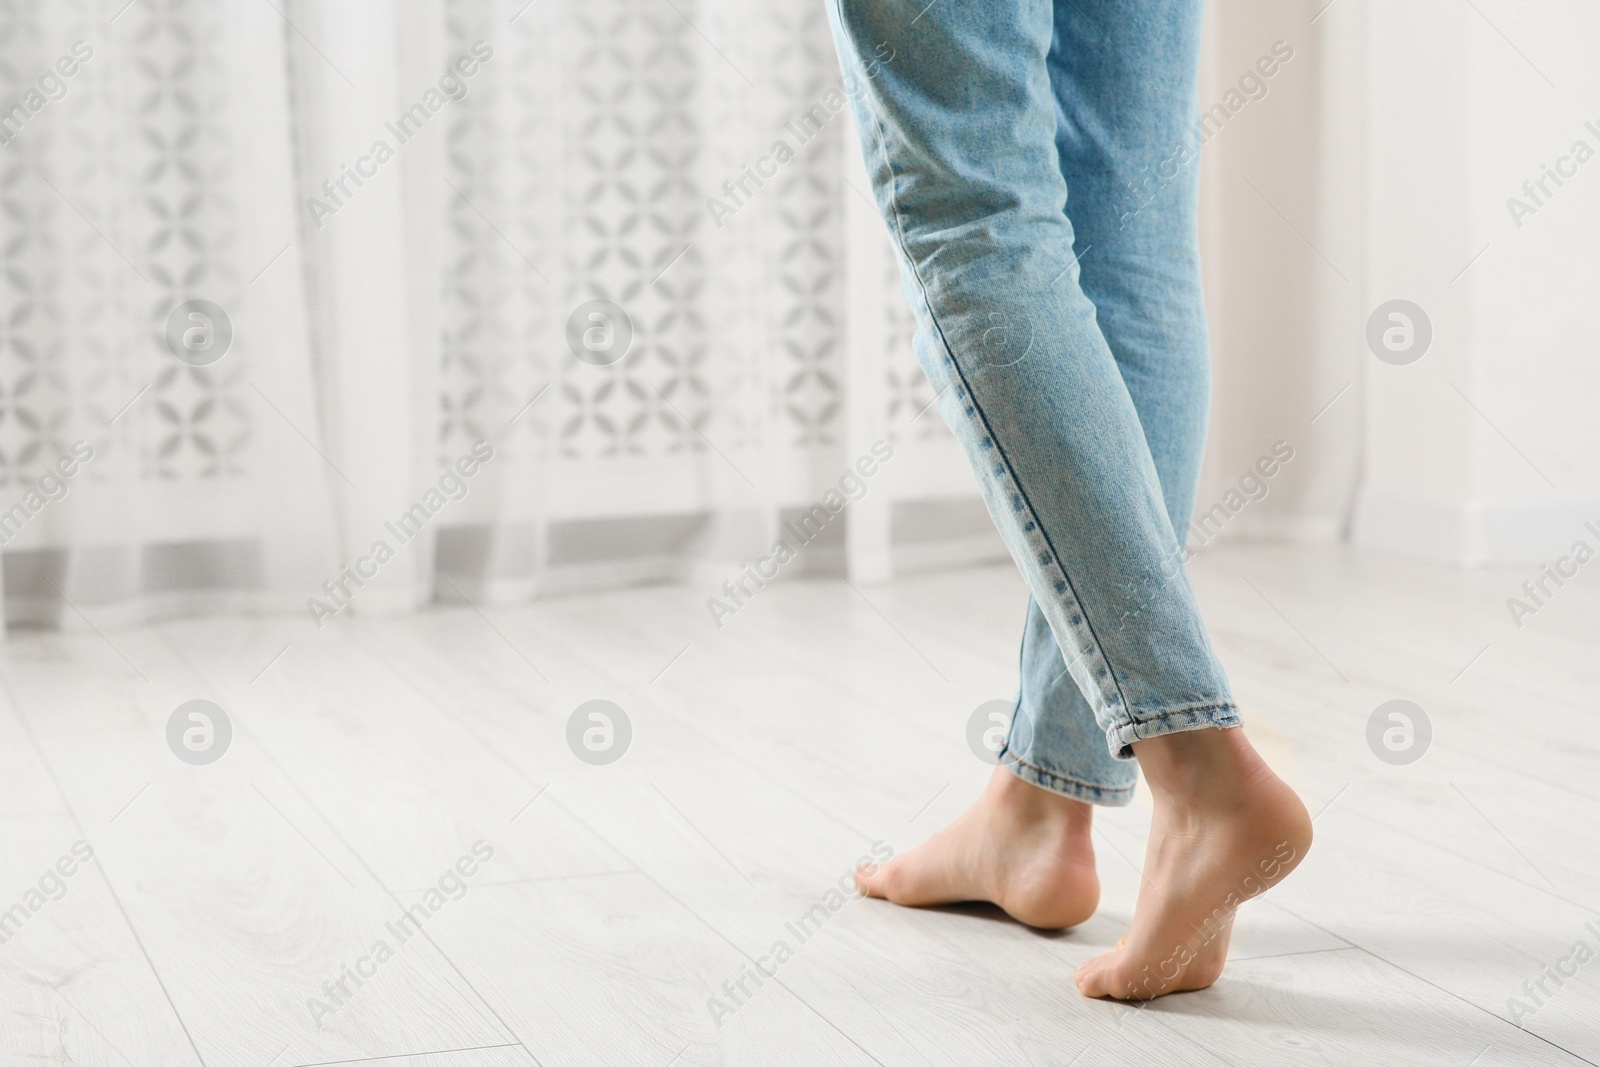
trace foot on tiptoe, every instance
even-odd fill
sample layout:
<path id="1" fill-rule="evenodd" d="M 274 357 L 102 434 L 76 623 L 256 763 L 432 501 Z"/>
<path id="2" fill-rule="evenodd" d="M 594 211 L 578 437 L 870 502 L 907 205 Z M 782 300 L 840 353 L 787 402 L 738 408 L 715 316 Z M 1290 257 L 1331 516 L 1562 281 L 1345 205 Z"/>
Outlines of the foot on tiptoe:
<path id="1" fill-rule="evenodd" d="M 1075 982 L 1085 996 L 1138 1000 L 1210 986 L 1222 974 L 1236 906 L 1280 882 L 1303 858 L 1312 840 L 1311 820 L 1295 792 L 1272 772 L 1238 728 L 1222 730 L 1208 728 L 1134 742 L 1133 748 L 1151 788 L 1155 809 L 1146 854 L 1143 879 L 1130 932 L 1114 950 L 1084 962 L 1076 969 Z"/>

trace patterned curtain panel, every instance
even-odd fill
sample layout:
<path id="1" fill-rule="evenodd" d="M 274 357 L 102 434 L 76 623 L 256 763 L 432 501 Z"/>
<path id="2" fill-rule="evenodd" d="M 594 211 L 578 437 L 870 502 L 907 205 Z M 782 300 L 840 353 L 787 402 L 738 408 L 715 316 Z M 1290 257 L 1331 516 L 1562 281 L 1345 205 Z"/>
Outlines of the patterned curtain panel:
<path id="1" fill-rule="evenodd" d="M 350 610 L 403 610 L 435 600 L 506 603 L 542 593 L 669 578 L 717 586 L 788 545 L 784 574 L 848 571 L 860 577 L 997 555 L 974 488 L 912 356 L 896 270 L 853 152 L 853 134 L 822 5 L 791 0 L 605 0 L 577 5 L 538 0 L 311 0 L 275 5 L 168 0 L 13 2 L 0 11 L 0 233 L 6 254 L 0 296 L 0 515 L 8 621 L 76 625 L 222 607 L 302 611 L 315 626 Z"/>
<path id="2" fill-rule="evenodd" d="M 4 604 L 7 621 L 81 626 L 200 606 L 285 604 L 307 595 L 306 578 L 334 562 L 329 490 L 320 458 L 302 275 L 296 245 L 283 24 L 271 9 L 144 0 L 126 7 L 75 0 L 8 3 L 0 12 L 0 350 L 0 539 L 4 544 Z"/>

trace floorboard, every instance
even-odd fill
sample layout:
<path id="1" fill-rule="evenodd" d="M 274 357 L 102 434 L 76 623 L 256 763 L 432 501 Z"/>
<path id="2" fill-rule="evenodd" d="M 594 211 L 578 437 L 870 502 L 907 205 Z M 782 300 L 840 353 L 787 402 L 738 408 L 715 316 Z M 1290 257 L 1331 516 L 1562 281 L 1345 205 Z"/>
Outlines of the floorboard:
<path id="1" fill-rule="evenodd" d="M 319 631 L 301 618 L 206 618 L 94 633 L 16 635 L 0 649 L 0 909 L 23 903 L 0 945 L 0 1063 L 270 1067 L 323 1065 L 708 1064 L 1328 1065 L 1400 1063 L 1457 1067 L 1600 1063 L 1600 657 L 1600 590 L 1575 581 L 1519 630 L 1504 611 L 1521 573 L 1459 570 L 1339 549 L 1217 546 L 1195 560 L 1194 583 L 1254 739 L 1316 811 L 1316 847 L 1292 880 L 1242 911 L 1229 970 L 1214 988 L 1140 1007 L 1083 1001 L 1070 984 L 1074 966 L 1117 942 L 1131 915 L 1150 812 L 1147 794 L 1095 818 L 1103 907 L 1077 930 L 1042 934 L 980 904 L 918 911 L 828 896 L 862 855 L 911 848 L 972 802 L 990 771 L 965 746 L 965 722 L 979 703 L 1012 697 L 1026 592 L 1009 567 L 924 575 L 871 586 L 824 580 L 772 584 L 718 628 L 699 588 L 664 586 L 553 599 L 509 610 L 450 603 L 407 617 L 342 617 Z M 1367 717 L 1394 697 L 1418 702 L 1433 722 L 1432 746 L 1418 763 L 1392 767 L 1367 749 Z M 167 716 L 197 697 L 224 707 L 235 730 L 228 752 L 208 766 L 180 762 L 166 746 Z M 632 744 L 619 762 L 590 766 L 567 748 L 568 716 L 593 698 L 617 702 L 632 723 Z M 58 882 L 47 873 L 80 842 L 93 853 Z"/>

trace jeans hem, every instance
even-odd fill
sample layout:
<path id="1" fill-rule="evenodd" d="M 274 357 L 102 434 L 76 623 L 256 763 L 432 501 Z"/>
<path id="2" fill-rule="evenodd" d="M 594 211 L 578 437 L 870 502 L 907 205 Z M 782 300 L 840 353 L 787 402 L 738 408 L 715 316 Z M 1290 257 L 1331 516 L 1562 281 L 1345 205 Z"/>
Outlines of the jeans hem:
<path id="1" fill-rule="evenodd" d="M 1097 785 L 1080 781 L 1045 770 L 1016 756 L 1008 745 L 1000 751 L 1000 761 L 1013 775 L 1030 784 L 1079 801 L 1103 806 L 1118 807 L 1130 804 L 1134 793 L 1133 783 L 1125 787 Z"/>
<path id="2" fill-rule="evenodd" d="M 1180 732 L 1209 728 L 1227 729 L 1243 725 L 1235 705 L 1224 703 L 1174 709 L 1162 712 L 1150 718 L 1110 727 L 1107 731 L 1108 744 L 1114 758 L 1128 761 L 1134 758 L 1131 746 L 1133 742 Z"/>

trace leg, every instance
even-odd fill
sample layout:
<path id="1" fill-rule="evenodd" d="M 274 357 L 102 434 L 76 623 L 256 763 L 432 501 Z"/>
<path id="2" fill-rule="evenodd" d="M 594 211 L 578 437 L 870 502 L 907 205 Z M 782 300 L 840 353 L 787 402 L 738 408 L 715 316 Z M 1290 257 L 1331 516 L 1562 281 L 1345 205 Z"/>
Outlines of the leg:
<path id="1" fill-rule="evenodd" d="M 1074 0 L 1057 4 L 1050 65 L 1057 106 L 1061 163 L 1074 199 L 1069 207 L 1084 260 L 1083 282 L 1140 416 L 1180 544 L 1192 511 L 1208 404 L 1208 354 L 1197 239 L 1198 149 L 1194 133 L 1201 8 L 1200 0 Z M 1309 822 L 1298 799 L 1261 761 L 1239 730 L 1159 737 L 1133 744 L 1157 803 L 1133 931 L 1120 951 L 1084 964 L 1077 979 L 1089 995 L 1143 998 L 1213 983 L 1225 962 L 1234 906 L 1286 874 L 1309 846 Z"/>
<path id="2" fill-rule="evenodd" d="M 1233 720 L 1233 707 L 1196 621 L 1173 612 L 1161 622 L 1173 668 L 1167 671 L 1152 657 L 1163 635 L 1133 622 L 1177 569 L 1175 539 L 1134 405 L 1080 285 L 1056 144 L 1056 115 L 1044 59 L 1053 32 L 1047 3 L 1008 3 L 982 12 L 960 3 L 886 5 L 882 0 L 844 0 L 832 13 L 868 162 L 878 200 L 898 244 L 908 297 L 918 315 L 917 355 L 939 393 L 944 414 L 971 457 L 990 508 L 1056 637 L 1045 646 L 1066 687 L 1095 696 L 1091 716 L 1041 716 L 1040 728 L 1080 729 L 1076 748 L 1102 753 L 1104 795 L 1130 796 L 1133 774 L 1126 745 L 1144 733 Z M 993 900 L 1025 923 L 1066 926 L 1086 918 L 1099 900 L 1085 803 L 1029 786 L 999 769 L 979 805 L 931 841 L 861 880 L 866 891 L 911 905 L 977 898 Z M 1053 649 L 1074 648 L 1069 662 Z"/>
<path id="3" fill-rule="evenodd" d="M 1282 799 L 1265 786 L 1283 784 L 1247 765 L 1239 732 L 1203 729 L 1237 725 L 1237 716 L 1195 611 L 1155 466 L 1132 394 L 1081 286 L 1065 206 L 1066 186 L 1055 145 L 1056 117 L 1045 61 L 1055 29 L 1049 8 L 1037 3 L 972 14 L 955 4 L 898 12 L 859 0 L 847 0 L 832 12 L 847 70 L 864 89 L 855 103 L 879 202 L 900 245 L 905 286 L 919 317 L 918 354 L 939 392 L 944 414 L 970 454 L 990 507 L 1066 660 L 1067 669 L 1118 759 L 1138 753 L 1157 796 L 1158 821 L 1151 845 L 1185 830 L 1163 835 L 1159 811 L 1184 796 L 1225 823 L 1189 865 L 1194 876 L 1165 898 L 1142 898 L 1126 962 L 1140 963 L 1168 932 L 1194 908 L 1209 924 L 1239 899 L 1215 877 L 1286 826 L 1284 848 L 1246 867 L 1245 893 L 1287 874 L 1309 837 L 1293 819 L 1246 818 Z M 978 809 L 1004 807 L 1003 771 L 982 803 L 924 849 L 940 848 L 975 895 L 1006 874 L 983 835 L 1005 827 Z M 1203 979 L 1191 952 L 1171 975 L 1143 983 L 1144 996 Z M 926 870 L 897 879 L 894 864 L 863 885 L 897 899 L 895 881 L 922 881 Z M 1199 795 L 1218 775 L 1248 785 L 1249 797 Z M 1120 990 L 1117 973 L 1107 972 L 1105 992 L 1140 996 L 1133 981 Z M 1036 789 L 1033 803 L 1071 806 L 1076 802 Z M 1305 814 L 1291 794 L 1278 806 Z"/>
<path id="4" fill-rule="evenodd" d="M 1059 166 L 1071 192 L 1069 211 L 1080 261 L 1080 287 L 1096 308 L 1097 320 L 1133 402 L 1156 470 L 1166 511 L 1181 547 L 1185 540 L 1199 476 L 1209 400 L 1209 360 L 1197 241 L 1198 165 L 1182 151 L 1195 105 L 1200 6 L 1196 0 L 1134 5 L 1133 16 L 1151 31 L 1136 45 L 1141 66 L 1156 76 L 1130 82 L 1115 43 L 1101 32 L 1100 22 L 1122 33 L 1128 18 L 1104 0 L 1057 4 L 1055 34 L 1047 60 L 1056 111 Z M 1061 805 L 992 786 L 978 806 L 990 852 L 1001 854 L 989 871 L 1024 866 L 1041 836 L 1072 862 L 1058 863 L 1054 890 L 1011 894 L 1033 916 L 1088 915 L 1098 897 L 1098 883 L 1084 868 L 1092 862 L 1088 804 L 1123 805 L 1132 800 L 1134 767 L 1108 753 L 1089 703 L 1070 675 L 1038 601 L 1030 595 L 1021 649 L 1017 714 L 1002 762 L 1018 778 L 1077 802 L 1060 818 Z M 949 878 L 965 866 L 911 855 L 913 897 L 1006 890 L 1013 879 Z M 1124 114 L 1113 127 L 1103 115 Z M 1015 840 L 1022 855 L 1000 845 Z"/>
<path id="5" fill-rule="evenodd" d="M 903 279 L 918 317 L 917 354 L 939 395 L 941 410 L 971 459 L 989 509 L 1051 627 L 1114 753 L 1131 760 L 1131 742 L 1185 730 L 1237 725 L 1237 712 L 1196 610 L 1139 415 L 1080 281 L 1056 144 L 1057 120 L 1045 58 L 1053 35 L 1051 7 L 1037 0 L 998 5 L 886 3 L 882 0 L 837 0 L 838 33 L 858 92 L 855 102 L 877 198 L 900 248 Z M 881 46 L 890 53 L 865 77 L 858 56 L 872 57 Z"/>
<path id="6" fill-rule="evenodd" d="M 1193 612 L 1160 482 L 1132 396 L 1080 282 L 1059 147 L 1057 105 L 1046 59 L 1054 31 L 1047 3 L 1013 3 L 980 13 L 963 4 L 889 6 L 880 0 L 846 0 L 833 14 L 846 70 L 855 85 L 857 118 L 879 202 L 899 243 L 908 295 L 919 317 L 918 354 L 939 392 L 946 416 L 971 455 L 990 508 L 1042 607 L 1030 625 L 1024 672 L 1048 677 L 1063 700 L 1032 715 L 1038 734 L 1028 778 L 1080 801 L 1126 802 L 1134 775 L 1127 746 L 1136 737 L 1237 721 L 1223 678 Z M 1051 795 L 1025 803 L 1053 823 L 1050 871 L 1036 870 L 1036 834 L 998 832 L 1016 813 L 988 813 L 995 802 L 1029 795 L 998 773 L 978 810 L 869 880 L 868 888 L 909 904 L 978 896 L 996 900 L 1024 921 L 1055 925 L 1086 916 L 1097 900 L 1085 806 Z M 1005 846 L 1019 836 L 1027 863 Z"/>
<path id="7" fill-rule="evenodd" d="M 1078 1 L 1055 4 L 1055 36 L 1047 60 L 1057 117 L 1059 164 L 1071 194 L 1068 206 L 1081 262 L 1081 288 L 1096 308 L 1097 320 L 1133 402 L 1157 473 L 1166 510 L 1180 546 L 1185 542 L 1199 475 L 1209 402 L 1209 357 L 1197 238 L 1198 160 L 1190 149 L 1199 46 L 1200 0 Z M 1018 728 L 1007 751 L 1011 769 L 1026 781 L 1080 800 L 1115 806 L 1129 802 L 1134 782 L 1133 768 L 1090 742 L 1096 729 L 1092 709 L 1066 671 L 1039 603 L 1030 596 L 1021 652 Z"/>

